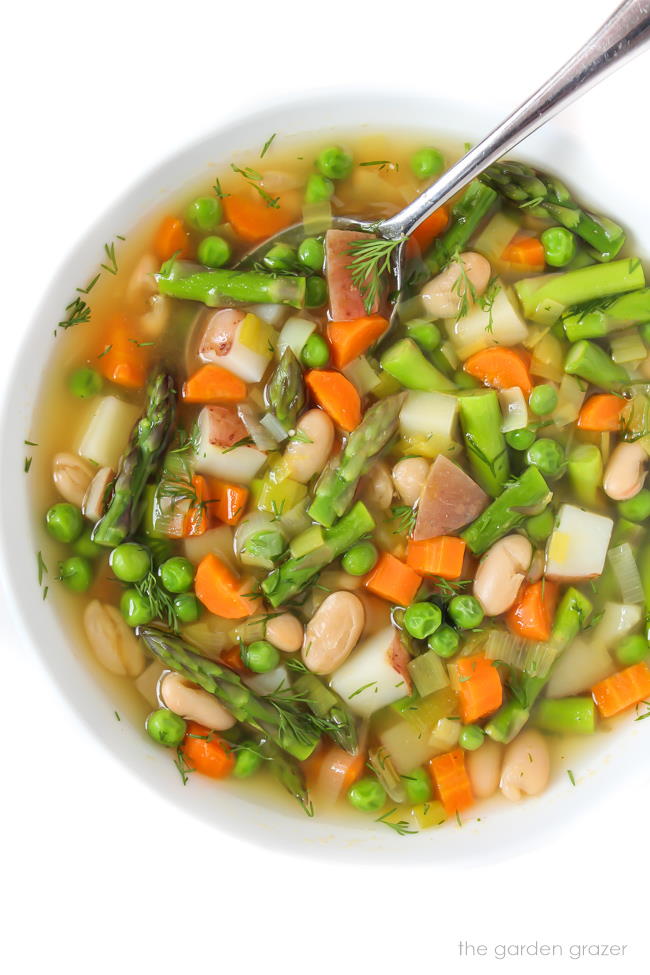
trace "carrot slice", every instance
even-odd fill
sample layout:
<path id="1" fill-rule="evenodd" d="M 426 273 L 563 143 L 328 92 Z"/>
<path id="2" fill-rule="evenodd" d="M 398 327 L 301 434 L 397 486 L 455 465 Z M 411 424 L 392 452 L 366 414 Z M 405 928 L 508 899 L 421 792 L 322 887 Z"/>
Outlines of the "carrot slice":
<path id="1" fill-rule="evenodd" d="M 240 674 L 248 674 L 252 673 L 243 663 L 241 659 L 240 647 L 235 645 L 221 652 L 219 659 L 222 663 L 230 669 Z"/>
<path id="2" fill-rule="evenodd" d="M 191 769 L 214 779 L 222 779 L 229 775 L 235 763 L 235 758 L 231 749 L 227 742 L 217 736 L 214 731 L 195 722 L 190 721 L 181 748 L 186 763 Z"/>
<path id="3" fill-rule="evenodd" d="M 502 705 L 503 689 L 498 668 L 494 662 L 481 655 L 473 655 L 458 659 L 454 669 L 455 680 L 454 685 L 459 697 L 459 708 L 463 723 L 470 724 L 495 711 Z"/>
<path id="4" fill-rule="evenodd" d="M 188 233 L 181 219 L 173 216 L 166 216 L 158 227 L 154 236 L 153 247 L 156 256 L 162 261 L 168 260 L 175 255 L 181 258 L 188 256 L 189 250 L 189 240 Z"/>
<path id="5" fill-rule="evenodd" d="M 371 592 L 390 602 L 402 606 L 408 606 L 413 600 L 422 582 L 421 576 L 416 573 L 413 569 L 389 553 L 382 552 L 374 568 L 366 578 L 365 587 Z"/>
<path id="6" fill-rule="evenodd" d="M 259 600 L 248 597 L 242 592 L 242 583 L 216 555 L 209 553 L 199 563 L 195 578 L 195 593 L 202 604 L 211 612 L 226 619 L 239 619 L 251 616 L 257 610 Z"/>
<path id="7" fill-rule="evenodd" d="M 510 263 L 522 265 L 532 268 L 539 269 L 543 269 L 545 265 L 545 255 L 544 248 L 539 238 L 533 237 L 520 237 L 522 238 L 516 239 L 507 246 L 501 255 L 503 260 Z"/>
<path id="8" fill-rule="evenodd" d="M 414 241 L 421 254 L 424 254 L 429 248 L 432 243 L 447 227 L 449 220 L 449 211 L 448 207 L 443 205 L 436 210 L 428 217 L 418 225 L 411 235 L 407 246 L 410 256 L 417 250 L 411 245 Z"/>
<path id="9" fill-rule="evenodd" d="M 222 367 L 215 364 L 206 364 L 193 373 L 183 385 L 181 394 L 184 402 L 191 403 L 214 403 L 237 404 L 244 400 L 247 394 L 247 388 L 243 380 Z"/>
<path id="10" fill-rule="evenodd" d="M 492 347 L 471 355 L 465 362 L 463 368 L 469 374 L 480 380 L 485 385 L 498 390 L 519 386 L 526 397 L 530 394 L 533 385 L 528 368 L 521 354 L 513 349 Z"/>
<path id="11" fill-rule="evenodd" d="M 461 576 L 466 547 L 465 543 L 462 539 L 452 536 L 440 536 L 417 541 L 409 538 L 407 549 L 407 564 L 416 571 L 425 576 L 435 576 L 448 580 L 457 579 Z"/>
<path id="12" fill-rule="evenodd" d="M 312 370 L 305 375 L 305 381 L 316 401 L 328 414 L 334 422 L 346 432 L 350 432 L 358 426 L 361 420 L 361 403 L 359 395 L 356 389 L 348 379 L 340 373 L 332 370 Z"/>
<path id="13" fill-rule="evenodd" d="M 136 329 L 125 315 L 118 314 L 109 319 L 102 337 L 101 348 L 97 356 L 98 370 L 110 381 L 128 388 L 139 388 L 145 385 L 147 376 L 149 357 L 147 348 L 139 345 L 135 337 Z"/>
<path id="14" fill-rule="evenodd" d="M 263 199 L 256 200 L 243 196 L 233 194 L 223 198 L 223 204 L 226 218 L 237 235 L 244 240 L 250 242 L 260 241 L 277 233 L 291 223 L 291 215 L 285 208 L 269 206 Z"/>
<path id="15" fill-rule="evenodd" d="M 596 684 L 592 689 L 592 695 L 602 717 L 608 718 L 650 697 L 650 669 L 645 662 L 640 662 L 614 674 Z"/>
<path id="16" fill-rule="evenodd" d="M 209 490 L 206 478 L 201 475 L 193 475 L 191 481 L 196 501 L 191 504 L 184 519 L 183 536 L 188 537 L 198 536 L 204 534 L 208 527 L 208 514 L 206 505 L 208 497 Z"/>
<path id="17" fill-rule="evenodd" d="M 237 525 L 243 516 L 249 496 L 249 490 L 241 485 L 212 478 L 210 482 L 210 497 L 208 503 L 211 515 L 223 523 L 230 525 Z"/>
<path id="18" fill-rule="evenodd" d="M 590 397 L 581 408 L 577 423 L 578 428 L 588 431 L 605 432 L 619 432 L 623 424 L 622 419 L 622 414 L 626 407 L 627 403 L 622 397 L 609 394 L 597 394 Z"/>
<path id="19" fill-rule="evenodd" d="M 469 778 L 465 767 L 464 752 L 459 748 L 432 758 L 428 764 L 430 774 L 438 796 L 443 805 L 447 815 L 453 815 L 466 809 L 473 805 L 474 799 Z"/>
<path id="20" fill-rule="evenodd" d="M 515 602 L 506 615 L 506 623 L 509 629 L 517 635 L 526 639 L 541 641 L 547 641 L 550 636 L 558 598 L 558 584 L 546 579 L 542 579 L 537 582 L 523 585 Z"/>
<path id="21" fill-rule="evenodd" d="M 378 340 L 388 327 L 388 321 L 380 315 L 370 315 L 350 321 L 338 322 L 332 322 L 327 327 L 327 336 L 330 346 L 334 363 L 338 369 L 342 369 L 365 351 Z"/>

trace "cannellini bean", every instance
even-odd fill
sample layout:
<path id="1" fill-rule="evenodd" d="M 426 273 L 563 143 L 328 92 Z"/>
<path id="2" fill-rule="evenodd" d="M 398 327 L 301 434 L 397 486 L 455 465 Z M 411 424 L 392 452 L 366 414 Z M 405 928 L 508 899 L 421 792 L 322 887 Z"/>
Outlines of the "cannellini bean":
<path id="1" fill-rule="evenodd" d="M 334 426 L 328 415 L 320 409 L 311 409 L 300 418 L 297 425 L 297 432 L 303 436 L 290 440 L 284 454 L 284 459 L 287 465 L 289 476 L 301 483 L 306 483 L 317 473 L 323 470 L 331 451 L 334 438 Z"/>
<path id="2" fill-rule="evenodd" d="M 466 753 L 465 757 L 466 767 L 473 793 L 476 798 L 488 798 L 495 793 L 499 785 L 503 753 L 503 746 L 487 737 L 480 748 Z"/>
<path id="3" fill-rule="evenodd" d="M 484 555 L 476 572 L 473 588 L 474 596 L 481 604 L 486 615 L 497 616 L 507 611 L 513 604 L 530 566 L 532 557 L 532 546 L 529 540 L 520 535 L 510 535 L 496 542 Z"/>
<path id="4" fill-rule="evenodd" d="M 421 290 L 421 298 L 428 313 L 435 318 L 452 318 L 457 316 L 463 305 L 471 307 L 474 297 L 482 295 L 487 287 L 491 273 L 490 264 L 483 256 L 474 252 L 464 252 L 443 271 L 427 283 Z M 458 280 L 463 272 L 460 261 L 464 269 L 464 280 Z"/>
<path id="5" fill-rule="evenodd" d="M 85 517 L 92 521 L 98 521 L 104 513 L 105 507 L 105 502 L 107 491 L 114 477 L 114 473 L 112 469 L 108 467 L 102 467 L 96 473 L 92 479 L 85 493 L 82 505 L 82 511 Z"/>
<path id="6" fill-rule="evenodd" d="M 99 662 L 108 670 L 116 675 L 136 677 L 141 674 L 145 666 L 146 660 L 140 643 L 126 623 L 116 607 L 93 599 L 85 608 L 83 619 L 86 634 L 92 650 Z"/>
<path id="7" fill-rule="evenodd" d="M 383 510 L 387 510 L 391 506 L 394 490 L 393 482 L 388 465 L 383 461 L 376 461 L 362 479 L 360 487 L 362 495 L 370 506 Z"/>
<path id="8" fill-rule="evenodd" d="M 142 256 L 137 263 L 130 277 L 126 290 L 126 299 L 129 304 L 135 304 L 143 302 L 152 296 L 157 294 L 157 285 L 153 275 L 159 270 L 160 262 L 155 255 L 149 253 Z"/>
<path id="9" fill-rule="evenodd" d="M 359 598 L 349 591 L 333 592 L 326 598 L 307 625 L 302 652 L 302 659 L 310 671 L 317 674 L 328 674 L 335 670 L 344 662 L 358 642 L 364 626 L 364 608 Z"/>
<path id="10" fill-rule="evenodd" d="M 168 324 L 171 313 L 171 304 L 170 299 L 166 296 L 158 294 L 153 294 L 148 302 L 147 309 L 144 314 L 140 317 L 140 326 L 143 333 L 149 338 L 157 338 L 161 336 Z"/>
<path id="11" fill-rule="evenodd" d="M 426 459 L 418 457 L 409 457 L 398 461 L 392 469 L 392 479 L 396 490 L 405 504 L 412 506 L 419 500 L 421 494 L 429 472 L 429 464 Z"/>
<path id="12" fill-rule="evenodd" d="M 86 460 L 75 454 L 65 452 L 56 454 L 53 459 L 53 480 L 57 489 L 65 500 L 81 508 L 83 503 L 86 492 L 96 471 L 96 467 Z"/>
<path id="13" fill-rule="evenodd" d="M 519 801 L 523 795 L 538 795 L 544 790 L 548 782 L 550 773 L 550 758 L 548 746 L 542 734 L 535 730 L 530 729 L 524 731 L 506 747 L 501 770 L 500 789 L 504 796 L 512 801 Z"/>
<path id="14" fill-rule="evenodd" d="M 648 455 L 640 444 L 623 442 L 617 445 L 610 457 L 604 474 L 603 485 L 604 490 L 608 497 L 616 501 L 623 501 L 634 497 L 642 488 L 647 474 L 646 467 L 648 460 Z"/>
<path id="15" fill-rule="evenodd" d="M 279 650 L 288 653 L 298 651 L 302 646 L 304 634 L 304 629 L 300 620 L 291 613 L 284 613 L 268 620 L 266 627 L 266 639 Z"/>
<path id="16" fill-rule="evenodd" d="M 234 726 L 236 720 L 230 712 L 224 707 L 210 694 L 194 683 L 174 672 L 168 672 L 163 675 L 159 683 L 158 694 L 161 703 L 175 713 L 188 720 L 194 721 L 212 730 L 219 731 L 224 731 Z"/>

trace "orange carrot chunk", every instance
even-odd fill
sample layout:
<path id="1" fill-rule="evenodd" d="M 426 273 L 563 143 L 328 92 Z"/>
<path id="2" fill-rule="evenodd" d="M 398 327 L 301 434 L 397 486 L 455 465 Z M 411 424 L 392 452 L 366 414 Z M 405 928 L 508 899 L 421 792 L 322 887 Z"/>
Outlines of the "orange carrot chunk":
<path id="1" fill-rule="evenodd" d="M 400 606 L 408 606 L 413 600 L 421 584 L 421 576 L 410 567 L 389 553 L 382 552 L 374 568 L 366 578 L 365 585 L 368 590 L 378 596 Z"/>
<path id="2" fill-rule="evenodd" d="M 378 340 L 388 327 L 388 321 L 380 315 L 370 315 L 350 321 L 338 322 L 332 322 L 327 327 L 327 337 L 331 348 L 332 358 L 337 369 L 342 369 L 356 358 L 361 355 Z"/>
<path id="3" fill-rule="evenodd" d="M 222 200 L 227 221 L 239 237 L 248 242 L 257 242 L 273 235 L 288 226 L 292 218 L 290 213 L 286 208 L 269 206 L 262 198 L 258 200 L 234 194 L 230 194 Z"/>
<path id="4" fill-rule="evenodd" d="M 507 262 L 538 269 L 543 269 L 545 265 L 545 255 L 544 248 L 539 238 L 533 237 L 520 237 L 522 238 L 516 239 L 507 246 L 502 254 L 502 259 Z"/>
<path id="5" fill-rule="evenodd" d="M 183 533 L 184 537 L 192 537 L 204 534 L 208 527 L 208 515 L 206 502 L 207 502 L 209 490 L 206 478 L 200 475 L 194 475 L 191 480 L 194 497 L 184 520 Z"/>
<path id="6" fill-rule="evenodd" d="M 229 775 L 235 763 L 235 757 L 227 742 L 220 738 L 210 729 L 195 722 L 190 721 L 181 748 L 186 763 L 191 769 L 214 779 L 222 779 Z"/>
<path id="7" fill-rule="evenodd" d="M 498 709 L 502 703 L 503 691 L 499 670 L 492 661 L 480 654 L 459 658 L 455 666 L 455 685 L 459 698 L 459 708 L 463 723 L 470 724 Z"/>
<path id="8" fill-rule="evenodd" d="M 175 255 L 181 258 L 186 257 L 189 252 L 189 239 L 187 231 L 182 221 L 178 217 L 168 216 L 162 220 L 156 231 L 153 242 L 153 248 L 156 255 L 161 261 L 166 261 Z"/>
<path id="9" fill-rule="evenodd" d="M 523 638 L 538 641 L 547 641 L 550 636 L 558 598 L 558 584 L 546 579 L 542 579 L 537 582 L 523 585 L 514 604 L 506 615 L 506 623 L 511 632 Z"/>
<path id="10" fill-rule="evenodd" d="M 528 368 L 521 354 L 514 350 L 508 348 L 492 347 L 473 354 L 465 362 L 463 367 L 465 371 L 488 386 L 498 390 L 519 386 L 526 397 L 531 393 L 533 385 Z"/>
<path id="11" fill-rule="evenodd" d="M 232 670 L 241 674 L 248 674 L 252 673 L 243 663 L 241 659 L 240 647 L 235 645 L 223 651 L 222 651 L 219 657 L 219 661 Z"/>
<path id="12" fill-rule="evenodd" d="M 305 381 L 315 400 L 337 425 L 347 432 L 354 430 L 359 424 L 361 420 L 361 403 L 359 395 L 356 389 L 348 379 L 340 373 L 332 370 L 312 370 L 306 374 Z"/>
<path id="13" fill-rule="evenodd" d="M 259 601 L 246 596 L 242 591 L 242 583 L 216 555 L 209 553 L 199 563 L 195 578 L 195 593 L 200 602 L 212 613 L 227 619 L 239 619 L 250 616 L 257 610 Z"/>
<path id="14" fill-rule="evenodd" d="M 236 404 L 244 400 L 247 394 L 247 388 L 243 380 L 222 367 L 215 364 L 206 364 L 193 373 L 183 385 L 181 394 L 184 402 L 191 403 L 213 403 Z"/>
<path id="15" fill-rule="evenodd" d="M 617 432 L 621 430 L 623 424 L 622 419 L 622 414 L 626 407 L 627 403 L 622 397 L 609 394 L 596 394 L 587 399 L 580 411 L 577 423 L 578 427 L 586 431 L 607 432 Z"/>
<path id="16" fill-rule="evenodd" d="M 443 205 L 436 210 L 428 217 L 418 225 L 411 235 L 407 246 L 410 253 L 414 252 L 415 248 L 412 247 L 411 242 L 415 242 L 421 254 L 424 254 L 429 248 L 432 243 L 447 227 L 449 220 L 449 211 L 447 207 Z"/>
<path id="17" fill-rule="evenodd" d="M 407 564 L 417 572 L 425 576 L 435 576 L 449 580 L 457 579 L 461 576 L 466 545 L 462 539 L 452 536 L 440 536 L 421 540 L 409 539 L 407 549 Z"/>
<path id="18" fill-rule="evenodd" d="M 602 717 L 608 718 L 650 697 L 650 669 L 645 662 L 640 662 L 614 674 L 596 684 L 592 689 L 592 695 Z"/>
<path id="19" fill-rule="evenodd" d="M 212 516 L 220 522 L 230 525 L 238 524 L 244 513 L 249 495 L 249 490 L 241 485 L 227 482 L 214 478 L 210 479 L 210 496 L 207 503 Z"/>
<path id="20" fill-rule="evenodd" d="M 103 333 L 97 357 L 97 365 L 100 372 L 110 381 L 128 388 L 140 388 L 145 384 L 147 376 L 149 357 L 147 348 L 138 344 L 135 328 L 126 316 L 118 314 L 110 318 Z"/>
<path id="21" fill-rule="evenodd" d="M 469 778 L 465 767 L 464 752 L 458 747 L 452 751 L 436 756 L 429 761 L 429 771 L 438 796 L 444 807 L 446 813 L 450 816 L 462 811 L 473 805 L 474 799 Z"/>

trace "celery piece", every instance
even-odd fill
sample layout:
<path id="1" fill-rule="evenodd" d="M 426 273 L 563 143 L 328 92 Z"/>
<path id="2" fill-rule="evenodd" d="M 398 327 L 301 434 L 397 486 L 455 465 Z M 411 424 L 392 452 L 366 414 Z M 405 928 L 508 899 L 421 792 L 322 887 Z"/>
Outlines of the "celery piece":
<path id="1" fill-rule="evenodd" d="M 581 505 L 589 508 L 598 506 L 601 500 L 600 490 L 603 476 L 603 465 L 601 452 L 598 447 L 592 444 L 581 444 L 574 448 L 568 456 L 568 476 L 574 492 Z"/>
<path id="2" fill-rule="evenodd" d="M 267 473 L 258 497 L 258 508 L 262 511 L 267 511 L 279 517 L 293 508 L 306 496 L 307 492 L 306 486 L 290 478 L 285 478 L 275 483 Z"/>
<path id="3" fill-rule="evenodd" d="M 390 347 L 381 358 L 381 366 L 383 370 L 396 379 L 406 388 L 427 391 L 446 391 L 455 389 L 454 384 L 426 359 L 416 343 L 411 339 L 405 338 Z"/>
<path id="4" fill-rule="evenodd" d="M 407 668 L 418 693 L 423 697 L 433 693 L 449 685 L 449 679 L 445 665 L 439 656 L 433 650 L 429 650 L 408 662 Z"/>

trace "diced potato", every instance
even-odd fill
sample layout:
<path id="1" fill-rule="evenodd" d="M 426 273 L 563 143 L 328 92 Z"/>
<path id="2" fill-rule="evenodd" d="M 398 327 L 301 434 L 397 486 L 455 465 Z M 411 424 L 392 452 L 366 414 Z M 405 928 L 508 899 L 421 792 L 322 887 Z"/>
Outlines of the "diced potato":
<path id="1" fill-rule="evenodd" d="M 187 537 L 183 541 L 184 554 L 193 564 L 198 564 L 204 556 L 211 553 L 216 555 L 232 568 L 236 567 L 233 555 L 233 529 L 229 526 L 224 524 L 209 530 L 200 535 Z"/>
<path id="2" fill-rule="evenodd" d="M 120 457 L 127 445 L 132 430 L 140 414 L 140 409 L 113 396 L 102 397 L 93 410 L 78 447 L 79 454 L 103 467 L 117 468 Z"/>
<path id="3" fill-rule="evenodd" d="M 458 742 L 461 728 L 461 722 L 457 719 L 455 720 L 449 717 L 444 717 L 439 720 L 435 726 L 430 738 L 430 743 L 438 748 L 443 752 L 454 748 Z"/>
<path id="4" fill-rule="evenodd" d="M 499 288 L 490 307 L 476 304 L 469 313 L 458 320 L 448 320 L 446 324 L 453 343 L 460 358 L 464 360 L 477 351 L 496 345 L 510 346 L 524 342 L 528 334 L 528 328 L 521 315 L 515 299 L 500 281 Z"/>
<path id="5" fill-rule="evenodd" d="M 246 685 L 257 694 L 265 696 L 274 692 L 281 688 L 286 689 L 290 687 L 290 681 L 287 669 L 284 664 L 281 664 L 272 670 L 265 673 L 257 674 L 243 678 Z"/>
<path id="6" fill-rule="evenodd" d="M 427 438 L 446 445 L 454 440 L 457 424 L 458 402 L 456 397 L 438 392 L 427 392 L 409 391 L 401 410 L 399 420 L 401 432 L 405 438 Z"/>
<path id="7" fill-rule="evenodd" d="M 309 337 L 316 329 L 316 323 L 307 319 L 296 316 L 291 316 L 285 323 L 280 333 L 277 346 L 277 355 L 281 357 L 287 347 L 291 348 L 298 360 L 302 350 Z"/>
<path id="8" fill-rule="evenodd" d="M 520 387 L 517 386 L 504 389 L 498 392 L 503 418 L 500 430 L 504 433 L 525 428 L 528 422 L 528 409 L 526 400 Z"/>
<path id="9" fill-rule="evenodd" d="M 400 644 L 394 628 L 390 625 L 358 645 L 352 654 L 332 676 L 330 683 L 335 692 L 339 694 L 351 711 L 360 716 L 366 717 L 408 694 L 410 690 L 410 680 L 406 669 L 407 655 Z"/>
<path id="10" fill-rule="evenodd" d="M 594 634 L 591 638 L 577 637 L 569 647 L 562 654 L 554 665 L 546 692 L 546 697 L 555 698 L 577 695 L 590 690 L 593 685 L 613 673 L 616 669 L 611 656 L 605 645 L 599 642 Z"/>
<path id="11" fill-rule="evenodd" d="M 245 315 L 241 321 L 237 321 L 238 314 L 231 320 L 225 321 L 225 310 L 221 310 L 210 317 L 206 326 L 200 348 L 200 355 L 205 361 L 214 362 L 233 373 L 246 382 L 253 383 L 261 380 L 274 354 L 277 340 L 277 334 L 273 326 L 251 313 Z M 227 341 L 226 347 L 219 347 L 223 337 L 220 328 L 226 329 Z"/>
<path id="12" fill-rule="evenodd" d="M 280 327 L 287 317 L 288 309 L 286 305 L 278 304 L 257 304 L 255 307 L 255 313 L 259 319 L 276 328 Z"/>
<path id="13" fill-rule="evenodd" d="M 594 630 L 594 640 L 611 650 L 615 648 L 621 639 L 633 632 L 642 623 L 643 613 L 641 606 L 621 603 L 607 602 L 601 619 Z"/>
<path id="14" fill-rule="evenodd" d="M 567 581 L 594 578 L 602 573 L 613 527 L 613 520 L 608 517 L 589 512 L 570 504 L 563 504 L 560 508 L 557 524 L 547 544 L 546 561 L 546 577 L 560 581 Z"/>
<path id="15" fill-rule="evenodd" d="M 228 481 L 245 484 L 250 482 L 266 461 L 267 455 L 253 446 L 247 445 L 228 447 L 221 447 L 211 442 L 211 432 L 210 407 L 205 407 L 199 415 L 198 424 L 200 437 L 196 452 L 196 470 L 200 473 L 210 475 Z"/>
<path id="16" fill-rule="evenodd" d="M 379 740 L 390 756 L 399 775 L 407 774 L 430 759 L 435 755 L 441 753 L 444 749 L 424 735 L 411 723 L 396 715 L 392 722 L 382 729 L 379 734 Z"/>

